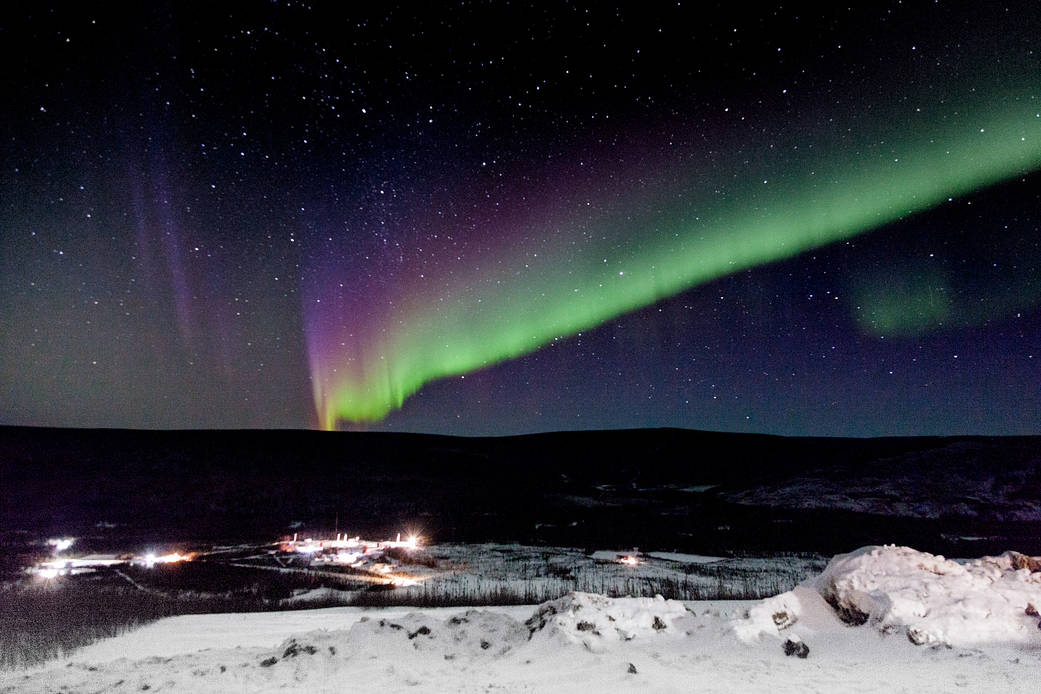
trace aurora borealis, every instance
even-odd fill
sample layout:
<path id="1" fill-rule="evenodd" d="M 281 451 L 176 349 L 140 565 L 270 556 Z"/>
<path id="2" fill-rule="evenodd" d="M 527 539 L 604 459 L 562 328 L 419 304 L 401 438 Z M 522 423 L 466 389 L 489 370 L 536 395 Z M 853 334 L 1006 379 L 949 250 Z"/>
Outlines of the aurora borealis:
<path id="1" fill-rule="evenodd" d="M 645 203 L 637 192 L 617 206 L 626 214 L 595 215 L 587 224 L 594 234 L 575 248 L 551 248 L 548 260 L 531 272 L 515 272 L 524 265 L 524 256 L 497 258 L 492 272 L 438 290 L 438 297 L 408 306 L 404 315 L 387 315 L 390 333 L 359 352 L 339 350 L 327 340 L 312 347 L 313 380 L 320 422 L 331 430 L 340 418 L 352 421 L 380 420 L 431 379 L 467 373 L 536 350 L 556 338 L 590 329 L 620 314 L 663 299 L 699 283 L 845 239 L 931 207 L 947 199 L 1041 167 L 1041 123 L 1028 96 L 1023 95 L 1002 115 L 968 109 L 956 125 L 918 123 L 917 142 L 898 130 L 877 125 L 872 133 L 889 145 L 879 154 L 833 151 L 826 162 L 804 163 L 787 154 L 765 163 L 757 176 L 732 181 L 730 200 L 721 203 L 698 191 L 707 184 L 693 176 L 679 187 L 681 202 L 661 205 L 648 214 L 632 214 L 632 208 Z M 314 321 L 312 333 L 320 334 L 337 315 L 311 308 L 322 316 Z M 627 237 L 638 236 L 636 248 L 625 248 Z M 740 170 L 739 162 L 730 162 L 722 171 Z M 770 177 L 785 177 L 769 189 Z M 660 230 L 648 239 L 646 229 Z"/>
<path id="2" fill-rule="evenodd" d="M 190 5 L 31 12 L 1 27 L 10 50 L 6 92 L 22 95 L 6 106 L 0 182 L 0 329 L 1 423 L 83 426 L 367 428 L 471 434 L 624 426 L 665 426 L 806 435 L 1036 433 L 1041 416 L 1041 54 L 1041 12 L 1032 6 L 980 8 L 970 3 L 899 3 L 812 13 L 799 7 L 711 8 L 576 5 L 335 8 L 273 2 L 235 12 Z"/>

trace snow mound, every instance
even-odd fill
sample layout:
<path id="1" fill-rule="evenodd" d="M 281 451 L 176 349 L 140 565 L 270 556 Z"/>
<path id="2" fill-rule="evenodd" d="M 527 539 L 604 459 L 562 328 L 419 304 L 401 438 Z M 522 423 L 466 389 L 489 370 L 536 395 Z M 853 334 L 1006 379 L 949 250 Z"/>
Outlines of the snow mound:
<path id="1" fill-rule="evenodd" d="M 803 584 L 790 591 L 759 601 L 749 609 L 746 618 L 734 620 L 732 628 L 737 637 L 748 644 L 764 636 L 772 636 L 781 641 L 801 641 L 800 637 L 813 636 L 822 633 L 840 631 L 845 628 L 823 597 L 811 586 Z"/>
<path id="2" fill-rule="evenodd" d="M 600 651 L 610 643 L 627 642 L 636 639 L 658 638 L 664 635 L 683 635 L 685 622 L 692 616 L 681 602 L 657 596 L 653 598 L 609 598 L 601 595 L 579 592 L 572 592 L 556 600 L 543 603 L 525 623 L 532 641 L 555 641 L 567 644 L 580 643 L 592 651 Z"/>
<path id="3" fill-rule="evenodd" d="M 518 621 L 500 613 L 483 610 L 469 610 L 464 613 L 455 615 L 444 622 L 444 629 L 446 640 L 451 642 L 452 648 L 473 655 L 485 654 L 493 656 L 503 655 L 527 640 L 528 634 L 524 625 Z"/>
<path id="4" fill-rule="evenodd" d="M 449 660 L 459 657 L 501 656 L 528 640 L 528 631 L 519 621 L 501 613 L 482 610 L 471 609 L 441 621 L 426 614 L 412 613 L 399 618 L 362 619 L 351 628 L 347 641 L 354 651 L 375 655 L 394 653 L 402 654 L 412 651 L 430 651 L 440 653 Z"/>
<path id="5" fill-rule="evenodd" d="M 1041 606 L 1041 561 L 1015 552 L 961 562 L 904 547 L 888 546 L 870 546 L 833 558 L 822 574 L 812 582 L 814 587 L 847 624 L 869 623 L 884 633 L 903 632 L 914 644 L 944 644 L 950 646 L 971 646 L 994 643 L 1041 647 L 1038 611 Z"/>

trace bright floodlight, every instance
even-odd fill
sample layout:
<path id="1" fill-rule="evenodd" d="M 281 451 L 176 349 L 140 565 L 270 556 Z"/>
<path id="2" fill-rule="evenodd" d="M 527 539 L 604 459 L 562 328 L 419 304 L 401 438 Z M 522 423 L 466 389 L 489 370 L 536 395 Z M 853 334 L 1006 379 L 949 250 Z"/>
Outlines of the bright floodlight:
<path id="1" fill-rule="evenodd" d="M 60 552 L 68 549 L 71 547 L 75 540 L 74 538 L 54 538 L 47 541 L 53 547 L 55 552 Z"/>
<path id="2" fill-rule="evenodd" d="M 322 543 L 314 541 L 310 537 L 303 543 L 295 545 L 294 550 L 299 553 L 306 554 L 315 554 L 321 552 L 323 549 Z"/>
<path id="3" fill-rule="evenodd" d="M 150 568 L 157 564 L 165 564 L 178 562 L 187 560 L 191 557 L 181 555 L 177 552 L 164 555 L 157 555 L 153 553 L 149 553 L 144 556 L 144 562 L 146 566 Z"/>

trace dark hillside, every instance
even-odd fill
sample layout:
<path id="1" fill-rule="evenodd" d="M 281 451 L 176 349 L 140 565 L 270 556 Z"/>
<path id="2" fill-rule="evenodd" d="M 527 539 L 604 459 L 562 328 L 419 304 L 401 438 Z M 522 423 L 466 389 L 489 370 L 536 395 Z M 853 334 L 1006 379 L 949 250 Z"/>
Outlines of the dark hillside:
<path id="1" fill-rule="evenodd" d="M 457 438 L 432 435 L 295 431 L 151 431 L 43 429 L 0 427 L 0 521 L 4 529 L 40 532 L 82 532 L 101 524 L 118 524 L 127 532 L 205 539 L 267 536 L 289 532 L 291 522 L 309 531 L 392 532 L 409 525 L 441 540 L 518 540 L 579 545 L 608 542 L 705 549 L 827 549 L 871 542 L 928 542 L 939 549 L 963 537 L 984 537 L 998 545 L 1016 538 L 1037 538 L 1041 517 L 1028 511 L 1041 506 L 1041 438 L 812 439 L 717 433 L 673 429 L 566 432 L 503 438 Z"/>

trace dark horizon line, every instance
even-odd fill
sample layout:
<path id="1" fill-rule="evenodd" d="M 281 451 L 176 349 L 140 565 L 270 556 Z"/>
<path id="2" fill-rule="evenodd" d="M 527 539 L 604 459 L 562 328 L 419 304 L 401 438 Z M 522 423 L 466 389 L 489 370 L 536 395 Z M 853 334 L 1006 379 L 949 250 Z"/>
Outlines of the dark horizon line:
<path id="1" fill-rule="evenodd" d="M 545 436 L 612 434 L 673 431 L 696 434 L 756 438 L 769 438 L 795 440 L 875 441 L 892 440 L 913 440 L 1018 439 L 1041 439 L 1041 434 L 1008 434 L 962 433 L 854 436 L 801 435 L 777 434 L 773 433 L 700 429 L 672 426 L 633 427 L 545 430 L 511 434 L 487 435 L 469 435 L 419 431 L 353 430 L 339 430 L 329 431 L 318 428 L 280 427 L 233 427 L 211 428 L 174 427 L 152 428 L 122 427 L 88 427 L 12 424 L 0 424 L 0 432 L 19 430 L 30 432 L 74 432 L 156 434 L 189 433 L 193 434 L 250 433 L 305 433 L 329 435 L 356 435 L 380 437 L 420 437 L 477 440 L 512 439 Z"/>

